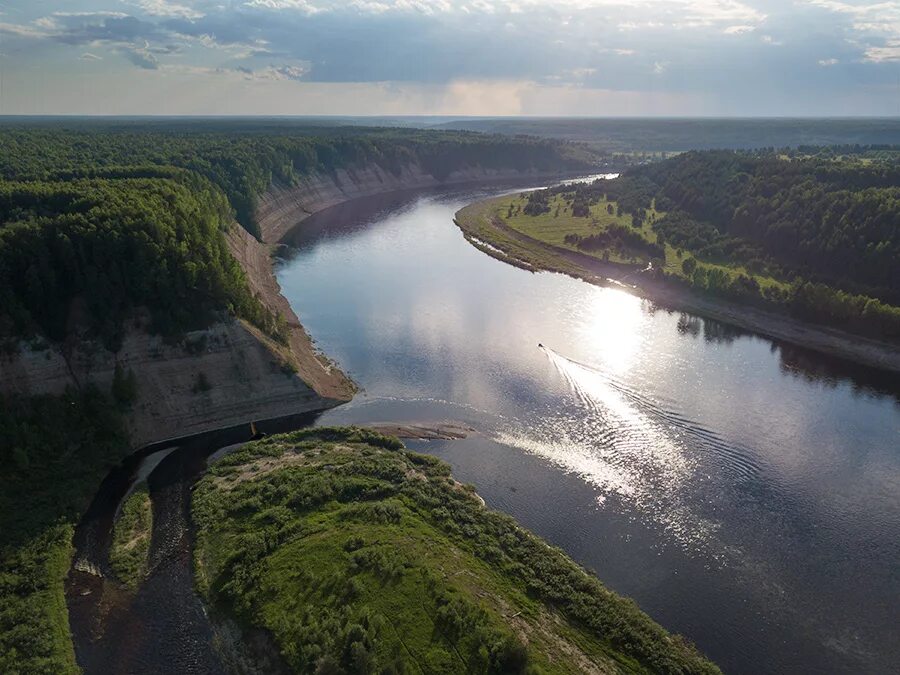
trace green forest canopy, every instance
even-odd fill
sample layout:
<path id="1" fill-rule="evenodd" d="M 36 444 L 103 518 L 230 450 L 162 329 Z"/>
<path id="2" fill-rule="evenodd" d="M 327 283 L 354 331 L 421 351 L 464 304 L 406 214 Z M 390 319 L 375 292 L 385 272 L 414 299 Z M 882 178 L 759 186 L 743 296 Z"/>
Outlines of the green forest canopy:
<path id="1" fill-rule="evenodd" d="M 491 169 L 509 168 L 548 171 L 574 171 L 591 167 L 596 155 L 581 146 L 550 140 L 462 132 L 346 127 L 317 127 L 305 129 L 282 124 L 237 122 L 172 122 L 160 123 L 70 123 L 66 125 L 10 125 L 0 128 L 0 177 L 10 180 L 66 178 L 112 167 L 149 164 L 184 168 L 206 177 L 225 192 L 241 224 L 253 234 L 259 236 L 254 217 L 257 197 L 275 180 L 289 185 L 304 175 L 375 163 L 397 174 L 414 160 L 438 179 L 444 179 L 453 171 L 476 165 Z"/>
<path id="2" fill-rule="evenodd" d="M 450 467 L 439 459 L 406 451 L 398 440 L 357 428 L 318 428 L 273 437 L 247 445 L 212 465 L 193 493 L 192 513 L 197 527 L 195 559 L 198 587 L 215 608 L 236 617 L 244 627 L 261 628 L 273 638 L 285 664 L 296 673 L 573 673 L 593 667 L 599 672 L 718 674 L 718 669 L 681 638 L 671 636 L 630 601 L 615 594 L 560 551 L 519 527 L 512 518 L 486 509 L 478 497 L 450 477 Z"/>
<path id="3" fill-rule="evenodd" d="M 666 214 L 651 224 L 660 240 L 693 254 L 700 260 L 737 266 L 787 282 L 788 290 L 773 286 L 762 288 L 746 275 L 733 280 L 723 273 L 712 278 L 705 268 L 692 269 L 688 281 L 698 288 L 759 303 L 786 307 L 801 317 L 880 337 L 900 339 L 900 254 L 900 149 L 832 148 L 790 153 L 717 151 L 688 152 L 668 160 L 630 169 L 617 179 L 574 187 L 574 200 L 585 203 L 605 197 L 616 202 L 621 212 L 635 214 L 635 227 L 643 225 L 643 213 L 652 207 Z M 573 193 L 572 186 L 550 191 Z"/>
<path id="4" fill-rule="evenodd" d="M 61 341 L 76 319 L 81 319 L 114 349 L 118 346 L 123 320 L 138 306 L 151 310 L 154 330 L 167 333 L 208 325 L 216 313 L 227 312 L 246 318 L 277 338 L 280 323 L 250 294 L 242 271 L 228 251 L 223 234 L 235 216 L 251 233 L 258 234 L 254 216 L 258 196 L 275 181 L 291 185 L 306 174 L 376 163 L 395 174 L 414 161 L 439 179 L 468 166 L 548 171 L 571 171 L 589 166 L 591 154 L 578 147 L 552 141 L 453 132 L 320 128 L 317 136 L 299 134 L 293 127 L 219 123 L 137 124 L 8 125 L 0 129 L 0 341 L 38 335 Z"/>

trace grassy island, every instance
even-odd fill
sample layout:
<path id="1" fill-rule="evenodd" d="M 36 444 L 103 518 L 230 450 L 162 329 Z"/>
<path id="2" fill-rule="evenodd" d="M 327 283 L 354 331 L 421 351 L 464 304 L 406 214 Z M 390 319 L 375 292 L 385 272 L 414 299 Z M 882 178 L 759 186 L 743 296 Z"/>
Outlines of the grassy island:
<path id="1" fill-rule="evenodd" d="M 617 596 L 561 552 L 519 527 L 512 518 L 488 510 L 472 489 L 453 480 L 448 465 L 435 458 L 410 452 L 396 439 L 353 427 L 307 430 L 254 442 L 217 462 L 195 489 L 192 510 L 197 529 L 195 556 L 198 586 L 217 614 L 234 619 L 245 629 L 270 635 L 286 667 L 296 672 L 359 673 L 542 673 L 607 672 L 712 673 L 719 670 L 680 638 L 671 636 L 627 599 Z"/>
<path id="2" fill-rule="evenodd" d="M 152 505 L 147 484 L 142 482 L 126 499 L 115 523 L 109 556 L 112 570 L 123 584 L 132 589 L 137 587 L 147 571 L 153 521 Z"/>

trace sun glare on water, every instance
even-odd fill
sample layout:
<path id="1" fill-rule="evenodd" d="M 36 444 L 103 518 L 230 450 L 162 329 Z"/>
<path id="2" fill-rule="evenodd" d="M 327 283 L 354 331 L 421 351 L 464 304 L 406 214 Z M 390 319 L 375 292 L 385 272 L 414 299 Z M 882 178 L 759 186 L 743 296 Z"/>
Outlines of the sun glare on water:
<path id="1" fill-rule="evenodd" d="M 580 317 L 579 336 L 605 367 L 617 375 L 627 372 L 634 363 L 644 339 L 640 329 L 647 319 L 643 312 L 640 299 L 622 290 L 606 288 L 597 291 L 585 306 Z"/>

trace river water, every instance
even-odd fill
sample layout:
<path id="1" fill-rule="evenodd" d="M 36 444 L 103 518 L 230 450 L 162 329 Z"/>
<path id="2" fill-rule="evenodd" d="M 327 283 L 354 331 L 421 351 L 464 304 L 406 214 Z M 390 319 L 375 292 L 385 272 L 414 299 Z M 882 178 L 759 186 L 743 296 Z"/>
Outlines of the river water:
<path id="1" fill-rule="evenodd" d="M 370 421 L 462 421 L 480 432 L 463 441 L 409 444 L 448 460 L 457 478 L 475 485 L 490 507 L 505 511 L 588 567 L 613 589 L 632 598 L 665 627 L 685 635 L 730 673 L 892 673 L 900 661 L 898 626 L 900 591 L 900 400 L 896 380 L 648 303 L 619 289 L 597 287 L 557 274 L 533 274 L 495 260 L 469 245 L 451 220 L 457 209 L 486 194 L 472 191 L 426 195 L 395 195 L 338 206 L 303 222 L 277 270 L 282 289 L 317 344 L 360 384 L 363 390 L 353 403 L 322 415 L 320 425 Z"/>

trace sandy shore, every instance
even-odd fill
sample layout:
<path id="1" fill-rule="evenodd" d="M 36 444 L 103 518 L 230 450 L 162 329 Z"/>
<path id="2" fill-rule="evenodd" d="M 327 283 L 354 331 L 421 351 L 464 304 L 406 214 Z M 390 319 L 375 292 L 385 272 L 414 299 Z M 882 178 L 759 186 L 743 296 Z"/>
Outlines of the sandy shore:
<path id="1" fill-rule="evenodd" d="M 518 231 L 491 217 L 491 199 L 466 206 L 456 214 L 455 221 L 471 243 L 492 257 L 531 271 L 550 271 L 564 273 L 596 285 L 623 288 L 633 294 L 672 309 L 687 312 L 726 323 L 775 340 L 785 342 L 874 368 L 900 372 L 900 346 L 863 337 L 839 330 L 805 322 L 771 311 L 700 295 L 689 290 L 662 281 L 632 276 L 629 284 L 623 285 L 614 280 L 634 272 L 634 267 L 605 262 L 586 254 L 557 247 L 535 239 Z"/>
<path id="2" fill-rule="evenodd" d="M 428 423 L 383 423 L 377 422 L 362 424 L 361 426 L 386 435 L 409 440 L 460 440 L 468 437 L 475 430 L 462 424 L 450 422 Z"/>

